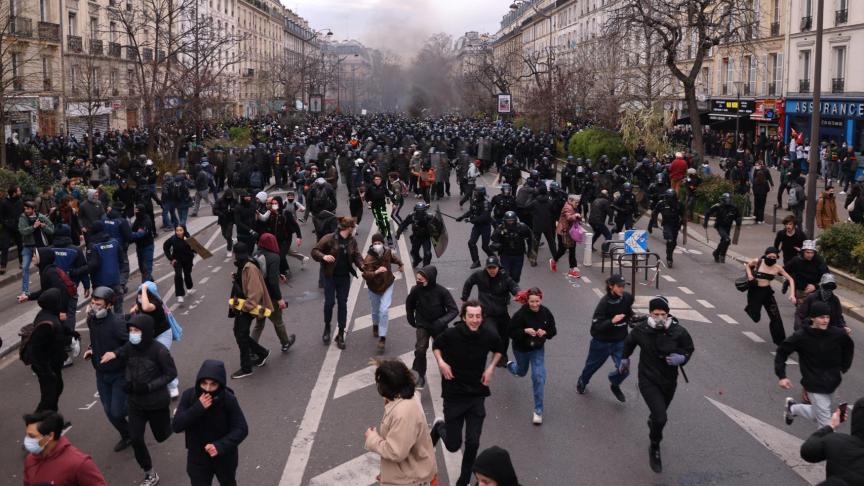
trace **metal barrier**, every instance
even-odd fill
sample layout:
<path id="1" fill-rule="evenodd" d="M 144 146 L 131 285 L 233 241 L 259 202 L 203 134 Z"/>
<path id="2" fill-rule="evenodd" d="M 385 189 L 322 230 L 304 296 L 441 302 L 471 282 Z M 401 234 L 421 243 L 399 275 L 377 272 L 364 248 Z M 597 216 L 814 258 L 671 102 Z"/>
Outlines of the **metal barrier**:
<path id="1" fill-rule="evenodd" d="M 655 269 L 654 280 L 655 288 L 659 289 L 659 271 L 661 262 L 660 255 L 652 252 L 646 253 L 620 254 L 617 257 L 619 272 L 623 277 L 623 259 L 630 258 L 631 276 L 631 294 L 635 297 L 637 288 L 636 281 L 637 270 L 644 269 L 645 273 L 645 280 L 648 281 L 648 269 Z M 650 263 L 653 257 L 654 263 Z M 614 270 L 614 261 L 612 266 Z"/>
<path id="2" fill-rule="evenodd" d="M 607 258 L 610 262 L 610 268 L 614 267 L 614 255 L 617 250 L 623 252 L 625 241 L 623 240 L 610 240 L 604 241 L 601 246 L 601 273 L 605 271 L 605 265 Z"/>

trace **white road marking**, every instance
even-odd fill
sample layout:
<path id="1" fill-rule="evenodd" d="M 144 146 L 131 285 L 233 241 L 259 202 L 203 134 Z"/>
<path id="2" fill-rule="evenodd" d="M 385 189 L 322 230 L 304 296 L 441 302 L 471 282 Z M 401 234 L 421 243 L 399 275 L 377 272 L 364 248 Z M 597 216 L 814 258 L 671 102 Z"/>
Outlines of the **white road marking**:
<path id="1" fill-rule="evenodd" d="M 785 364 L 790 365 L 797 365 L 800 364 L 796 361 L 788 357 L 785 363 Z M 773 351 L 770 353 L 774 356 L 776 356 L 776 352 L 774 351 Z"/>
<path id="2" fill-rule="evenodd" d="M 581 279 L 584 283 L 589 284 L 591 284 L 591 280 L 588 277 L 582 276 Z"/>
<path id="3" fill-rule="evenodd" d="M 94 400 L 94 401 L 87 405 L 83 407 L 79 407 L 79 410 L 88 410 L 93 407 L 97 402 L 98 404 L 98 400 Z"/>
<path id="4" fill-rule="evenodd" d="M 597 296 L 598 297 L 602 298 L 604 295 L 603 293 L 600 289 L 596 288 L 592 288 L 592 290 Z"/>
<path id="5" fill-rule="evenodd" d="M 220 272 L 222 268 L 221 266 L 217 266 L 212 269 L 211 273 L 218 273 Z"/>
<path id="6" fill-rule="evenodd" d="M 308 484 L 310 486 L 326 486 L 337 485 L 344 486 L 369 486 L 377 484 L 376 477 L 380 470 L 380 459 L 378 455 L 372 452 L 368 452 L 319 475 L 311 479 Z"/>
<path id="7" fill-rule="evenodd" d="M 355 318 L 350 332 L 354 332 L 371 327 L 372 325 L 372 321 L 371 314 Z M 390 308 L 389 311 L 388 318 L 390 322 L 406 315 L 405 305 L 401 304 Z"/>
<path id="8" fill-rule="evenodd" d="M 698 299 L 697 302 L 704 307 L 708 309 L 712 309 L 716 307 L 715 306 L 706 300 Z"/>
<path id="9" fill-rule="evenodd" d="M 762 343 L 766 342 L 762 338 L 751 331 L 743 331 L 742 334 L 743 334 L 753 341 L 757 343 Z"/>
<path id="10" fill-rule="evenodd" d="M 666 297 L 669 304 L 670 309 L 691 309 L 692 307 L 679 297 L 673 296 Z M 634 300 L 633 307 L 640 308 L 648 308 L 650 301 L 655 297 L 650 295 L 637 295 Z"/>
<path id="11" fill-rule="evenodd" d="M 778 457 L 797 474 L 810 484 L 814 485 L 822 482 L 825 478 L 825 463 L 812 464 L 803 460 L 800 455 L 800 448 L 803 441 L 797 437 L 722 403 L 716 401 L 706 396 L 705 398 L 736 423 L 761 444 Z"/>
<path id="12" fill-rule="evenodd" d="M 729 324 L 738 324 L 738 323 L 735 319 L 728 315 L 724 314 L 718 314 L 718 318 L 719 317 L 724 321 Z"/>
<path id="13" fill-rule="evenodd" d="M 354 372 L 350 373 L 339 378 L 335 387 L 332 398 L 337 399 L 361 389 L 374 384 L 374 375 L 376 367 L 372 365 Z M 410 367 L 415 353 L 412 351 L 403 354 L 397 358 L 404 362 Z"/>
<path id="14" fill-rule="evenodd" d="M 662 278 L 669 282 L 676 282 L 677 280 L 671 276 L 669 275 L 665 275 L 661 275 L 661 279 Z"/>
<path id="15" fill-rule="evenodd" d="M 681 286 L 680 286 L 678 287 L 681 292 L 688 295 L 692 295 L 695 293 L 687 287 Z"/>
<path id="16" fill-rule="evenodd" d="M 199 284 L 203 285 L 207 283 L 209 281 L 210 277 L 208 276 L 203 278 L 199 281 Z"/>
<path id="17" fill-rule="evenodd" d="M 310 458 L 311 452 L 333 381 L 341 354 L 341 350 L 331 343 L 326 354 L 314 386 L 310 394 L 310 398 L 296 435 L 293 439 L 286 464 L 279 482 L 279 486 L 301 486 L 304 474 Z M 352 281 L 347 301 L 348 323 L 352 317 L 361 286 L 362 279 L 356 279 Z M 371 243 L 372 232 L 370 230 L 363 248 L 368 247 Z"/>
<path id="18" fill-rule="evenodd" d="M 696 310 L 688 309 L 674 310 L 676 309 L 670 309 L 670 313 L 675 317 L 681 320 L 685 320 L 689 321 L 700 322 L 710 324 L 713 322 L 707 318 L 702 314 Z"/>

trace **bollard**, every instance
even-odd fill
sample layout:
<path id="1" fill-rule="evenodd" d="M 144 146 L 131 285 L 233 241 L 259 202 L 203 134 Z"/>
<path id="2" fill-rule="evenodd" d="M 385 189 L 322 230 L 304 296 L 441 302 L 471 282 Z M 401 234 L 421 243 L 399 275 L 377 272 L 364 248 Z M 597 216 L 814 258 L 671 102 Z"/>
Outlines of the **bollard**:
<path id="1" fill-rule="evenodd" d="M 592 267 L 592 247 L 593 233 L 589 232 L 585 234 L 583 239 L 584 245 L 583 266 L 588 267 Z"/>

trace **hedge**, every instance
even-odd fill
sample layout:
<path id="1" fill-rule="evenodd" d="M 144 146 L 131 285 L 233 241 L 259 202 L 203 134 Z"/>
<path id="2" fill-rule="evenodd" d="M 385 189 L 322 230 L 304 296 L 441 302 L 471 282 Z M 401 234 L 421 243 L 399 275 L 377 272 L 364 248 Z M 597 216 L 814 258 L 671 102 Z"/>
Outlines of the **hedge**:
<path id="1" fill-rule="evenodd" d="M 833 225 L 819 236 L 817 243 L 820 253 L 829 265 L 845 270 L 860 276 L 864 275 L 864 226 L 856 223 L 847 222 Z"/>
<path id="2" fill-rule="evenodd" d="M 575 133 L 570 139 L 568 146 L 569 154 L 578 158 L 597 160 L 603 155 L 607 155 L 612 160 L 617 160 L 627 155 L 627 151 L 623 143 L 621 136 L 617 132 L 596 128 L 588 128 Z"/>
<path id="3" fill-rule="evenodd" d="M 720 197 L 723 193 L 731 193 L 733 204 L 738 207 L 743 216 L 749 216 L 751 212 L 751 205 L 748 195 L 736 194 L 732 182 L 721 177 L 708 175 L 704 179 L 695 192 L 694 196 L 693 215 L 703 215 L 708 209 L 719 201 Z"/>
<path id="4" fill-rule="evenodd" d="M 21 187 L 22 193 L 25 198 L 34 198 L 38 195 L 40 191 L 36 181 L 32 176 L 22 170 L 14 171 L 0 167 L 0 190 L 5 191 L 12 185 L 16 185 Z"/>

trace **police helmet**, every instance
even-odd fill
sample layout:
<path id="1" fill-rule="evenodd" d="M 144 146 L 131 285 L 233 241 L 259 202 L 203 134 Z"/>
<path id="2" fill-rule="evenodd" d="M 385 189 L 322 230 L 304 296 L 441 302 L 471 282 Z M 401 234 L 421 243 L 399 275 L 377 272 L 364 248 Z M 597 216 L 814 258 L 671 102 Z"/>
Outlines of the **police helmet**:
<path id="1" fill-rule="evenodd" d="M 505 223 L 510 222 L 514 222 L 517 220 L 517 216 L 515 212 L 513 211 L 506 211 L 503 217 L 503 220 Z"/>
<path id="2" fill-rule="evenodd" d="M 720 202 L 724 204 L 728 204 L 731 203 L 731 195 L 728 193 L 723 193 L 720 197 Z"/>
<path id="3" fill-rule="evenodd" d="M 424 202 L 417 202 L 414 207 L 414 211 L 420 212 L 424 212 L 428 210 L 429 206 L 429 204 Z"/>
<path id="4" fill-rule="evenodd" d="M 508 183 L 503 183 L 500 188 L 502 193 L 506 195 L 509 195 L 511 191 L 511 185 Z"/>
<path id="5" fill-rule="evenodd" d="M 625 182 L 622 186 L 622 190 L 625 192 L 629 192 L 632 190 L 632 186 L 631 183 L 627 182 Z"/>

